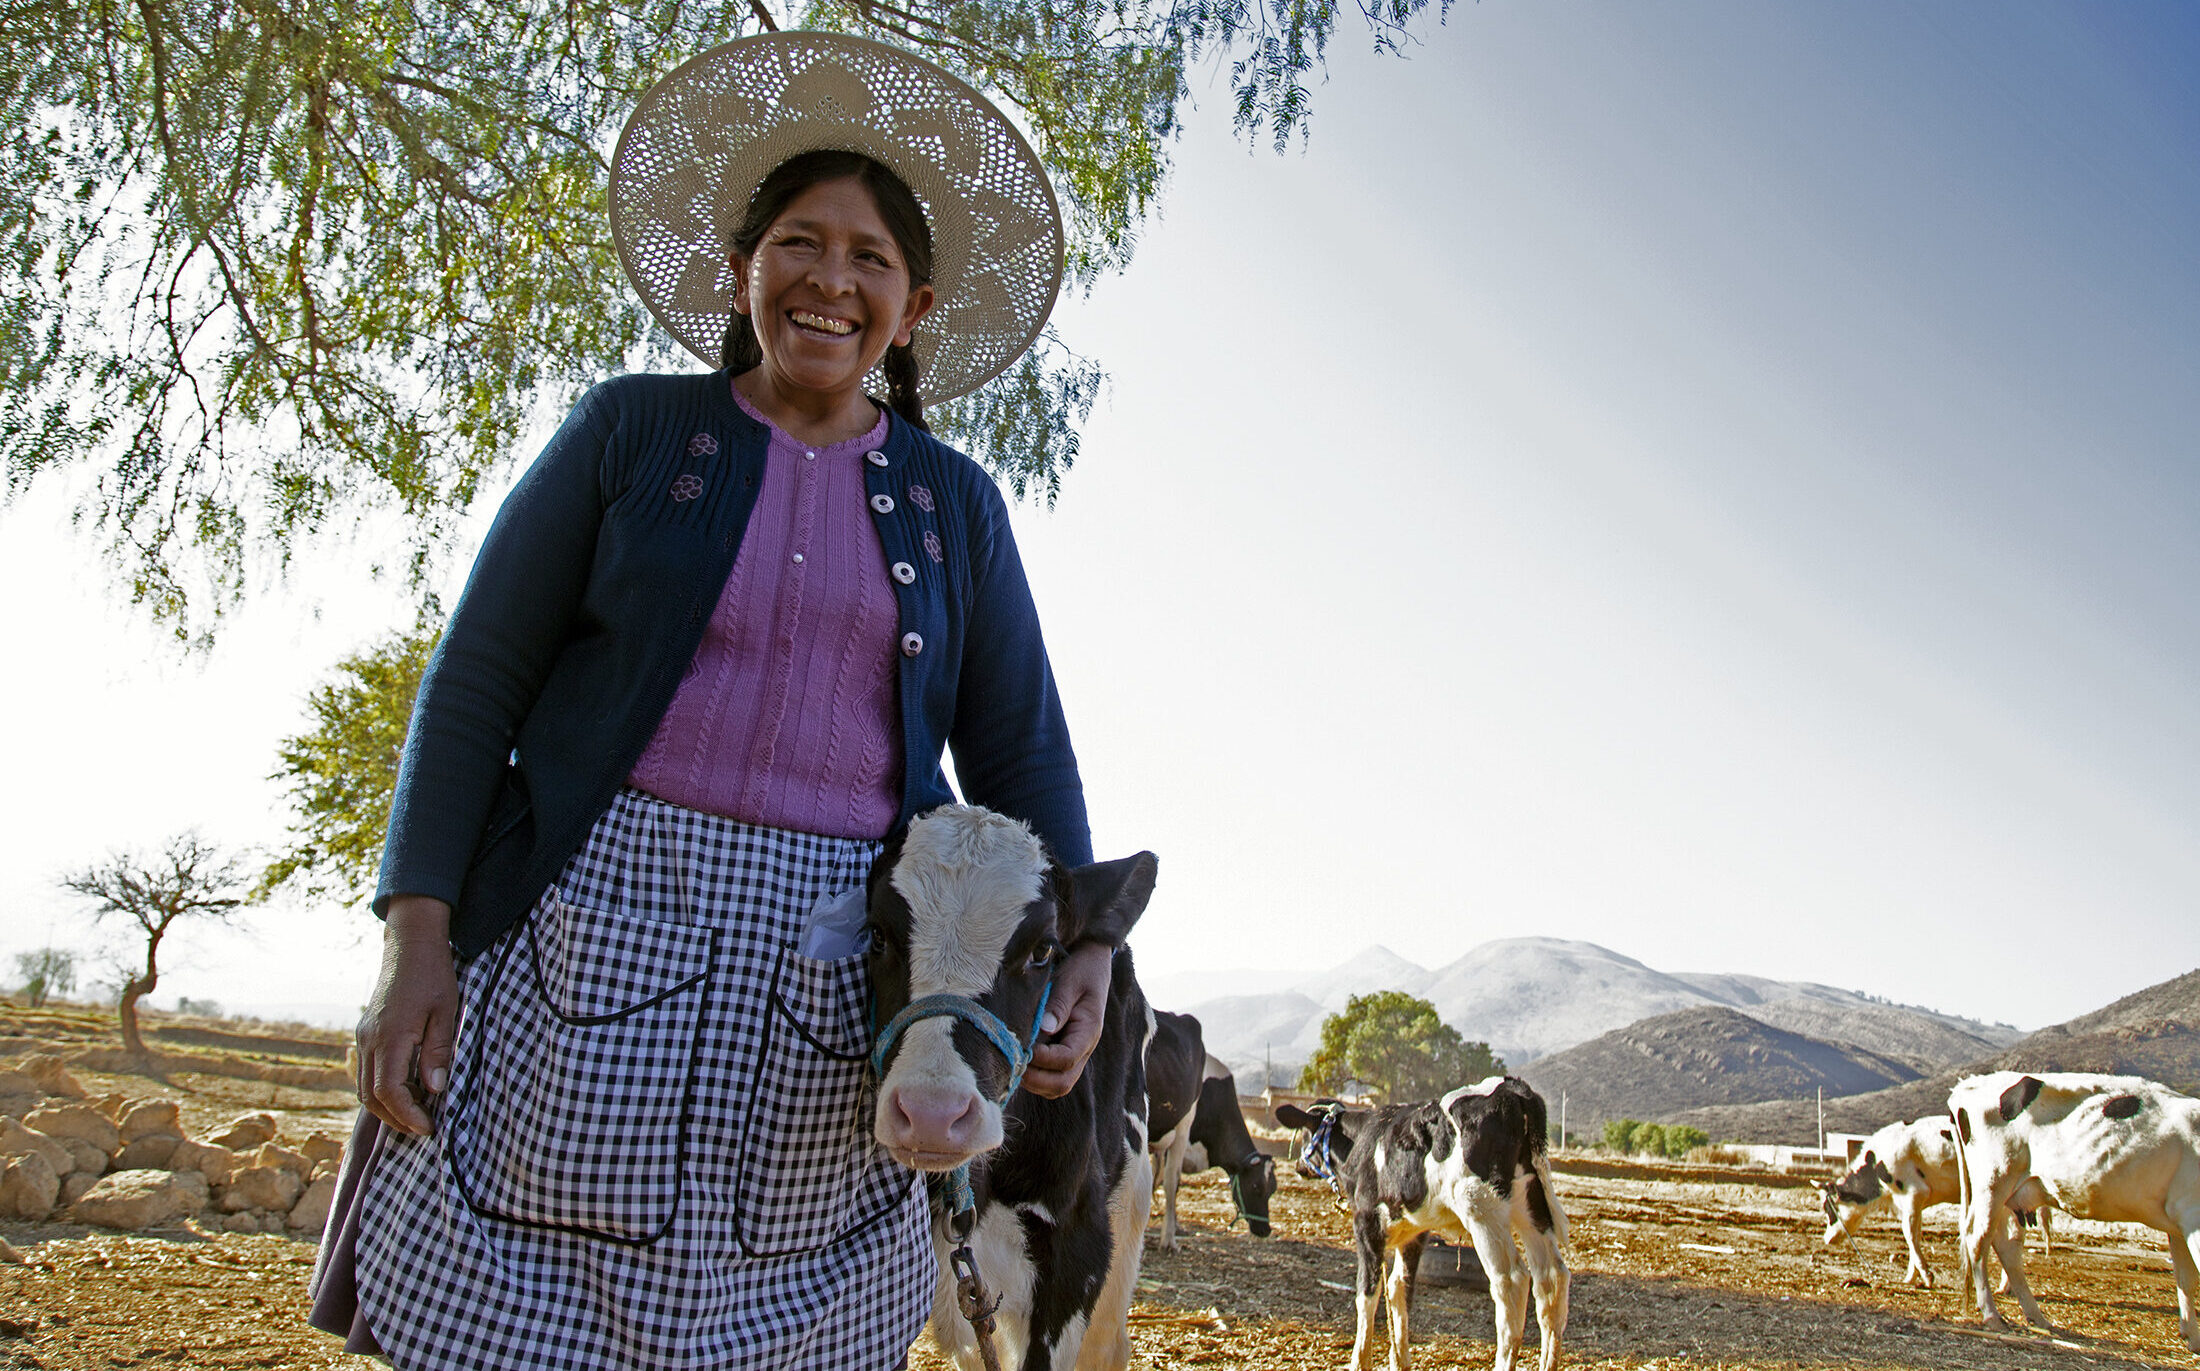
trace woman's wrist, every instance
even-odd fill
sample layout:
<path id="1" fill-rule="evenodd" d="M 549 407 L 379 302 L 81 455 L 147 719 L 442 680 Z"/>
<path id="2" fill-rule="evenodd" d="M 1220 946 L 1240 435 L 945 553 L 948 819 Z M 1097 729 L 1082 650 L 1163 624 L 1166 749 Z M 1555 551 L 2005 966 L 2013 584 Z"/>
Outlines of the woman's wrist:
<path id="1" fill-rule="evenodd" d="M 430 896 L 402 895 L 391 898 L 385 909 L 385 940 L 406 943 L 430 942 L 448 945 L 452 910 L 448 903 Z"/>

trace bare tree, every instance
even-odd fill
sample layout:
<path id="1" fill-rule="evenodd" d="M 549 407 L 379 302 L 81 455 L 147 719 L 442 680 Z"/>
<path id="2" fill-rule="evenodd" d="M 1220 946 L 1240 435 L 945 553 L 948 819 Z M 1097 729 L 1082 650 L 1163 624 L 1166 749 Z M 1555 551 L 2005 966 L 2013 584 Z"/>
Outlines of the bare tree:
<path id="1" fill-rule="evenodd" d="M 50 996 L 70 994 L 75 988 L 77 977 L 77 956 L 75 952 L 50 946 L 15 955 L 16 974 L 24 980 L 23 991 L 31 1008 L 41 1007 Z"/>
<path id="2" fill-rule="evenodd" d="M 61 886 L 96 903 L 92 917 L 99 922 L 118 917 L 133 922 L 144 937 L 144 968 L 128 972 L 118 999 L 118 1023 L 127 1050 L 141 1055 L 146 1051 L 137 1023 L 137 1003 L 157 987 L 159 949 L 171 926 L 180 919 L 195 918 L 226 922 L 241 902 L 246 879 L 234 859 L 226 858 L 192 831 L 171 837 L 159 853 L 149 856 L 133 852 L 113 852 L 103 861 L 62 877 Z"/>

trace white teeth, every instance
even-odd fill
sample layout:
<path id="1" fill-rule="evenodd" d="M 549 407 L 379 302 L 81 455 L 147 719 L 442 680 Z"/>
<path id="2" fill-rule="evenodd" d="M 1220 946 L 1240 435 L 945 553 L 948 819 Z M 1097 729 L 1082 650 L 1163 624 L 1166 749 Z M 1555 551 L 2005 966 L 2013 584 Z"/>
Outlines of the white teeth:
<path id="1" fill-rule="evenodd" d="M 798 310 L 792 312 L 791 316 L 798 324 L 843 336 L 854 333 L 855 329 L 854 325 L 846 321 L 828 318 Z"/>

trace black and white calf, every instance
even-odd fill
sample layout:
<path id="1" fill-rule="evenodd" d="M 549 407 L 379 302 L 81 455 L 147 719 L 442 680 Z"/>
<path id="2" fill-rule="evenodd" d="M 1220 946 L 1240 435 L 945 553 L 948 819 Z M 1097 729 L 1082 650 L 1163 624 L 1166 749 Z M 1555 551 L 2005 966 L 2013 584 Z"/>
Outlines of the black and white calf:
<path id="1" fill-rule="evenodd" d="M 2020 1258 L 2013 1264 L 1995 1213 L 2002 1205 L 2021 1210 L 2046 1202 L 2077 1218 L 2144 1224 L 2165 1232 L 2178 1295 L 2180 1330 L 2190 1348 L 2200 1352 L 2200 1163 L 2200 1102 L 2144 1078 L 2076 1073 L 2026 1074 L 2008 1071 L 1967 1078 L 1953 1088 L 1949 1101 L 1961 1152 L 1964 1209 L 1960 1253 L 1987 1327 L 2004 1327 L 1985 1277 L 1984 1255 L 1990 1242 L 1999 1250 L 2012 1292 L 2031 1324 L 2050 1327 L 2028 1288 Z"/>
<path id="2" fill-rule="evenodd" d="M 1176 1201 L 1181 1175 L 1219 1165 L 1229 1177 L 1233 1202 L 1254 1237 L 1270 1236 L 1269 1203 L 1276 1185 L 1273 1159 L 1258 1149 L 1244 1120 L 1233 1077 L 1226 1064 L 1205 1051 L 1201 1026 L 1195 1016 L 1155 1011 L 1156 1028 L 1147 1050 L 1148 1116 L 1153 1166 L 1165 1199 L 1160 1244 L 1166 1250 L 1176 1250 Z"/>
<path id="3" fill-rule="evenodd" d="M 1126 952 L 1117 957 L 1101 1035 L 1076 1087 L 1056 1100 L 1014 1091 L 1065 948 L 1090 939 L 1120 947 L 1152 893 L 1156 864 L 1152 853 L 1073 869 L 1055 863 L 1024 824 L 980 808 L 948 805 L 920 817 L 874 863 L 868 886 L 873 991 L 881 1036 L 875 1136 L 899 1161 L 934 1174 L 935 1243 L 941 1266 L 930 1329 L 940 1349 L 967 1371 L 982 1366 L 976 1334 L 956 1306 L 957 1277 L 949 1258 L 958 1246 L 945 1174 L 966 1163 L 973 1209 L 967 1241 L 984 1287 L 999 1299 L 995 1344 L 1003 1366 L 1031 1371 L 1120 1368 L 1128 1363 L 1127 1316 L 1136 1281 L 1152 1184 L 1146 1149 L 1144 1051 L 1150 1018 Z"/>
<path id="4" fill-rule="evenodd" d="M 1473 1244 L 1488 1275 L 1494 1310 L 1497 1371 L 1511 1371 L 1522 1345 L 1531 1286 L 1541 1333 L 1540 1371 L 1552 1371 L 1558 1362 L 1567 1313 L 1570 1277 L 1564 1258 L 1566 1219 L 1549 1180 L 1546 1106 L 1530 1086 L 1515 1077 L 1493 1077 L 1435 1100 L 1362 1111 L 1327 1105 L 1319 1116 L 1285 1104 L 1276 1110 L 1278 1122 L 1310 1130 L 1306 1156 L 1315 1169 L 1332 1171 L 1350 1204 L 1358 1259 L 1357 1322 L 1352 1371 L 1372 1371 L 1372 1338 L 1379 1299 L 1387 1303 L 1392 1371 L 1408 1371 L 1411 1289 L 1421 1249 L 1429 1233 Z"/>
<path id="5" fill-rule="evenodd" d="M 1866 1139 L 1849 1171 L 1834 1181 L 1820 1182 L 1826 1221 L 1823 1240 L 1829 1248 L 1845 1237 L 1853 1237 L 1870 1211 L 1890 1203 L 1905 1236 L 1909 1259 L 1906 1280 L 1931 1289 L 1935 1280 L 1922 1250 L 1922 1214 L 1928 1207 L 1961 1200 L 1960 1158 L 1952 1119 L 1944 1115 L 1886 1125 Z M 2051 1208 L 2042 1207 L 2031 1213 L 2013 1216 L 2020 1224 L 2036 1222 L 2051 1255 Z M 2001 1281 L 2006 1290 L 2010 1278 L 2005 1268 Z"/>

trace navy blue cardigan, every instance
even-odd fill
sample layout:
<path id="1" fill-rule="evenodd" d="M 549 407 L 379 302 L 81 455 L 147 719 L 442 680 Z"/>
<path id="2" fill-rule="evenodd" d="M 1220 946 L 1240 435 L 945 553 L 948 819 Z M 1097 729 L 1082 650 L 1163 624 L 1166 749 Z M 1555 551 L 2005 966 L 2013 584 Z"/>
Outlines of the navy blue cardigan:
<path id="1" fill-rule="evenodd" d="M 430 895 L 453 905 L 452 941 L 461 957 L 477 954 L 533 905 L 611 802 L 668 708 L 730 573 L 762 480 L 770 432 L 733 401 L 728 375 L 626 375 L 590 389 L 502 505 L 422 681 L 399 771 L 375 909 L 397 894 Z M 1064 863 L 1092 861 L 1081 782 L 1002 494 L 977 463 L 893 416 L 880 465 L 866 460 L 867 491 L 886 560 L 915 568 L 913 583 L 894 583 L 900 617 L 899 701 L 904 752 L 900 823 L 953 797 L 940 763 L 948 745 L 967 800 L 1026 820 Z"/>

